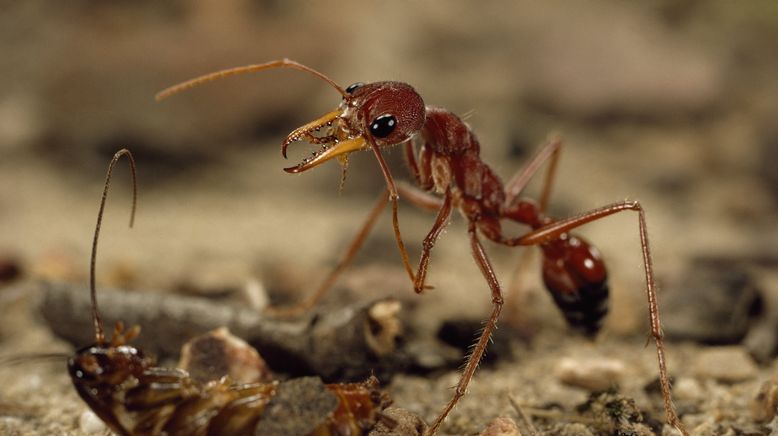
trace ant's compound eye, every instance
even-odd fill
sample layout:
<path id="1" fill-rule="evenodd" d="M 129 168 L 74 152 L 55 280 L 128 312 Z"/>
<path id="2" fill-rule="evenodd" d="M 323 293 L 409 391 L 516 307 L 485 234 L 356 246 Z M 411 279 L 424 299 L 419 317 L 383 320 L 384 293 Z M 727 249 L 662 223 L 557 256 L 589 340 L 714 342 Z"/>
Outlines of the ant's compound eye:
<path id="1" fill-rule="evenodd" d="M 373 136 L 377 138 L 384 138 L 390 135 L 394 130 L 397 124 L 396 118 L 392 115 L 388 114 L 385 114 L 378 117 L 371 123 L 370 127 L 370 131 Z"/>
<path id="2" fill-rule="evenodd" d="M 362 82 L 357 82 L 348 86 L 345 90 L 347 93 L 351 94 L 357 89 L 364 85 L 364 83 Z"/>

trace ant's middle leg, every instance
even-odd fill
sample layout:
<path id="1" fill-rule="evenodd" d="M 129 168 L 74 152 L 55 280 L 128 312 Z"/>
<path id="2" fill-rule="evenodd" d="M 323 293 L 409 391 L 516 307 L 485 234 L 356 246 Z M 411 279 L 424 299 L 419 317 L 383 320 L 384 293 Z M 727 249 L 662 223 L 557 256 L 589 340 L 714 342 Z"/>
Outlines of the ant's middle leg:
<path id="1" fill-rule="evenodd" d="M 452 200 L 450 192 L 447 191 L 444 198 L 443 204 L 439 211 L 432 228 L 423 241 L 422 251 L 414 285 L 414 291 L 420 294 L 425 288 L 425 283 L 427 272 L 431 251 L 435 244 L 440 234 L 448 222 L 452 208 Z"/>
<path id="2" fill-rule="evenodd" d="M 480 336 L 467 360 L 454 394 L 449 402 L 430 428 L 429 434 L 435 434 L 446 417 L 466 391 L 467 387 L 475 372 L 483 356 L 497 323 L 503 304 L 502 292 L 492 266 L 479 240 L 476 229 L 478 224 L 469 221 L 468 226 L 468 233 L 471 245 L 472 255 L 488 284 L 492 295 L 492 312 L 484 326 Z"/>

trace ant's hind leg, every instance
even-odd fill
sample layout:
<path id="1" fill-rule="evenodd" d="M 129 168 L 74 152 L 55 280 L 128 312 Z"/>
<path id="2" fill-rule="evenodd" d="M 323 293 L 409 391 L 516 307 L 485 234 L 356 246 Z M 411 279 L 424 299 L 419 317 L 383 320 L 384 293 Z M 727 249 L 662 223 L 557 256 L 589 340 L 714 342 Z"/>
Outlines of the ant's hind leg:
<path id="1" fill-rule="evenodd" d="M 505 210 L 517 209 L 516 200 L 547 159 L 549 163 L 541 192 L 540 202 L 537 211 L 541 214 L 547 209 L 559 157 L 563 143 L 559 136 L 553 135 L 526 166 L 512 178 L 505 186 L 504 191 L 506 193 Z M 510 296 L 509 303 L 510 307 L 508 311 L 512 323 L 523 326 L 522 329 L 529 329 L 529 321 L 530 315 L 526 313 L 528 305 L 526 301 L 530 299 L 529 290 L 522 285 L 527 282 L 530 267 L 533 263 L 535 250 L 524 250 L 521 255 L 507 286 L 506 294 Z"/>
<path id="2" fill-rule="evenodd" d="M 540 200 L 540 212 L 545 211 L 549 200 L 560 152 L 562 147 L 562 141 L 559 136 L 553 135 L 521 172 L 517 173 L 505 186 L 504 190 L 506 197 L 505 204 L 508 208 L 523 191 L 531 179 L 537 172 L 545 161 L 549 159 L 549 165 L 546 174 Z"/>
<path id="3" fill-rule="evenodd" d="M 639 232 L 645 277 L 651 335 L 655 341 L 659 372 L 659 377 L 667 421 L 686 436 L 688 433 L 678 417 L 673 404 L 670 385 L 667 374 L 665 354 L 653 269 L 644 209 L 638 201 L 622 201 L 583 213 L 573 217 L 553 222 L 532 231 L 518 238 L 502 241 L 508 245 L 514 246 L 521 245 L 539 245 L 557 238 L 561 235 L 590 222 L 598 220 L 617 213 L 630 210 L 638 212 Z"/>

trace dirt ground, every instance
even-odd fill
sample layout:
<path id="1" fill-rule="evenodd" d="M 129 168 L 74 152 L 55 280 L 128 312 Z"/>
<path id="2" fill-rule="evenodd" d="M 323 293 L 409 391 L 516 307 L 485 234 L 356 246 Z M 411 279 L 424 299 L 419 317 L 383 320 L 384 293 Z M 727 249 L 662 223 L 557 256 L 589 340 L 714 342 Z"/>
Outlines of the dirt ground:
<path id="1" fill-rule="evenodd" d="M 344 189 L 339 193 L 340 167 L 332 163 L 299 176 L 282 172 L 310 151 L 299 145 L 285 162 L 278 149 L 290 130 L 334 108 L 339 98 L 329 87 L 298 72 L 283 71 L 219 82 L 157 104 L 152 95 L 167 85 L 213 70 L 289 56 L 328 73 L 341 85 L 387 79 L 410 82 L 429 103 L 462 114 L 481 140 L 483 158 L 507 181 L 553 132 L 563 135 L 564 146 L 549 210 L 560 218 L 624 199 L 639 199 L 645 208 L 666 330 L 668 365 L 680 418 L 694 435 L 778 435 L 775 407 L 755 400 L 762 385 L 778 374 L 778 89 L 778 8 L 774 2 L 656 2 L 642 5 L 604 0 L 571 6 L 566 2 L 499 2 L 483 8 L 466 2 L 416 4 L 354 2 L 336 7 L 322 3 L 232 0 L 219 2 L 122 2 L 111 5 L 83 0 L 62 5 L 38 0 L 0 6 L 0 264 L 18 264 L 22 274 L 0 286 L 0 359 L 39 353 L 71 353 L 75 346 L 55 337 L 38 310 L 42 280 L 86 284 L 91 237 L 107 161 L 119 147 L 131 148 L 138 162 L 140 200 L 135 228 L 127 230 L 130 191 L 125 166 L 118 166 L 103 228 L 97 284 L 137 292 L 157 291 L 217 298 L 256 282 L 279 300 L 293 301 L 311 291 L 337 260 L 385 185 L 375 159 L 367 153 L 352 157 Z M 443 426 L 441 434 L 477 434 L 497 416 L 513 418 L 524 434 L 533 434 L 510 399 L 514 398 L 540 434 L 609 434 L 617 430 L 596 420 L 586 406 L 591 389 L 569 379 L 576 368 L 584 371 L 583 379 L 612 378 L 625 399 L 633 399 L 645 425 L 629 430 L 675 434 L 663 421 L 661 398 L 653 387 L 658 373 L 653 343 L 646 344 L 647 310 L 636 214 L 624 213 L 585 226 L 579 232 L 602 251 L 610 272 L 612 303 L 605 327 L 594 342 L 575 335 L 567 328 L 540 281 L 538 252 L 527 259 L 520 250 L 485 244 L 507 295 L 492 359 L 477 372 L 468 392 Z M 397 373 L 385 386 L 397 405 L 432 421 L 452 393 L 459 364 L 437 337 L 445 322 L 476 327 L 490 309 L 489 291 L 470 255 L 463 219 L 455 215 L 432 254 L 429 281 L 436 288 L 416 297 L 402 270 L 386 212 L 366 245 L 324 305 L 393 295 L 405 304 L 408 344 L 431 344 L 427 354 L 447 350 L 430 368 Z M 20 364 L 0 364 L 0 434 L 83 434 L 104 432 L 72 389 L 63 360 L 31 358 Z M 399 221 L 414 262 L 435 216 L 402 202 Z M 399 149 L 386 153 L 396 179 L 409 180 Z M 617 368 L 602 376 L 601 367 Z"/>

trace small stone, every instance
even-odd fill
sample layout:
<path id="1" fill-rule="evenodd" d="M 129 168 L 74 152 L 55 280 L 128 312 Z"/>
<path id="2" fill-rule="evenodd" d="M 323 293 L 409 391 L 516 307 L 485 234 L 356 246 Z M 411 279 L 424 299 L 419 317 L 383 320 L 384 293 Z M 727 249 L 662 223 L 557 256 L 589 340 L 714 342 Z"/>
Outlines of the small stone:
<path id="1" fill-rule="evenodd" d="M 79 429 L 85 433 L 92 434 L 102 434 L 106 433 L 108 429 L 104 422 L 91 410 L 86 410 L 80 415 L 79 420 Z"/>
<path id="2" fill-rule="evenodd" d="M 259 280 L 255 278 L 249 278 L 241 288 L 241 294 L 242 298 L 248 305 L 252 309 L 260 312 L 269 306 L 270 300 L 267 290 L 263 283 Z"/>
<path id="3" fill-rule="evenodd" d="M 591 391 L 597 391 L 604 390 L 618 386 L 620 379 L 624 376 L 625 367 L 622 361 L 610 358 L 585 358 L 581 359 L 571 358 L 564 358 L 556 365 L 555 374 L 560 381 L 568 385 L 582 388 Z"/>
<path id="4" fill-rule="evenodd" d="M 744 348 L 737 346 L 727 346 L 725 347 L 715 347 L 703 350 L 699 352 L 692 366 L 692 373 L 697 377 L 703 379 L 712 379 L 726 383 L 734 383 L 752 379 L 758 375 L 758 368 Z"/>
<path id="5" fill-rule="evenodd" d="M 746 337 L 743 339 L 742 344 L 748 349 L 749 353 L 758 363 L 769 364 L 775 356 L 778 355 L 778 318 L 769 307 L 766 311 L 768 315 L 756 321 L 750 329 Z"/>
<path id="6" fill-rule="evenodd" d="M 367 434 L 370 436 L 394 436 L 398 435 L 409 436 L 421 436 L 425 434 L 428 428 L 427 424 L 418 416 L 404 409 L 394 407 L 390 407 L 382 411 L 383 416 L 389 419 L 380 419 L 373 429 Z"/>
<path id="7" fill-rule="evenodd" d="M 261 420 L 257 424 L 255 434 L 265 436 L 302 436 L 310 434 L 338 408 L 338 398 L 316 377 L 305 377 L 288 381 L 280 384 L 275 395 L 267 406 Z"/>
<path id="8" fill-rule="evenodd" d="M 693 401 L 701 399 L 704 394 L 702 387 L 696 379 L 683 377 L 685 378 L 679 378 L 674 384 L 672 389 L 673 397 L 677 400 L 686 400 Z"/>
<path id="9" fill-rule="evenodd" d="M 516 423 L 511 418 L 503 417 L 496 417 L 478 436 L 521 436 L 521 433 Z"/>
<path id="10" fill-rule="evenodd" d="M 372 351 L 378 356 L 385 356 L 395 351 L 397 342 L 403 331 L 402 324 L 398 317 L 402 307 L 401 303 L 397 300 L 391 299 L 378 302 L 368 309 L 365 336 L 367 344 Z"/>
<path id="11" fill-rule="evenodd" d="M 192 378 L 202 383 L 206 383 L 227 376 L 235 383 L 243 383 L 266 382 L 272 380 L 271 370 L 255 349 L 241 339 L 231 334 L 227 328 L 223 327 L 192 339 L 182 346 L 179 368 L 186 370 Z"/>
<path id="12" fill-rule="evenodd" d="M 767 422 L 773 420 L 778 414 L 778 374 L 771 379 L 763 383 L 757 395 L 752 401 L 751 406 L 752 417 L 758 422 Z"/>
<path id="13" fill-rule="evenodd" d="M 654 434 L 642 424 L 644 420 L 640 410 L 632 398 L 621 395 L 614 391 L 605 391 L 591 394 L 587 402 L 577 407 L 577 411 L 584 416 L 592 419 L 591 424 L 592 428 L 596 430 L 598 434 L 628 434 L 638 436 Z"/>

